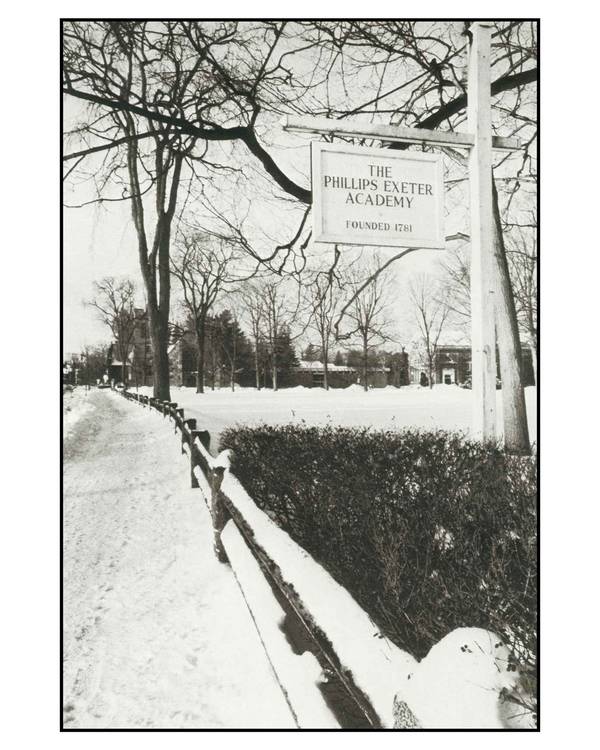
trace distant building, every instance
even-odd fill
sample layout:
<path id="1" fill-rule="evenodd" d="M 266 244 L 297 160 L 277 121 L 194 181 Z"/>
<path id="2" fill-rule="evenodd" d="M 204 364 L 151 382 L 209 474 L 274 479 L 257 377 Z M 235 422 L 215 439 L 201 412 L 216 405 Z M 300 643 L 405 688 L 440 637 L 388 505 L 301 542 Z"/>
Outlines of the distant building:
<path id="1" fill-rule="evenodd" d="M 471 378 L 471 347 L 467 345 L 447 345 L 437 347 L 434 366 L 435 382 L 442 384 L 463 384 Z M 523 382 L 526 386 L 535 384 L 532 362 L 532 353 L 530 347 L 522 347 L 522 366 Z M 497 375 L 500 379 L 500 372 L 499 357 L 497 352 Z"/>
<path id="2" fill-rule="evenodd" d="M 131 349 L 126 361 L 126 386 L 131 387 L 153 384 L 153 370 L 152 349 L 149 328 L 148 314 L 143 308 L 135 308 L 135 325 Z M 118 355 L 119 348 L 115 342 L 108 349 L 107 371 L 110 379 L 119 382 L 123 382 L 123 373 L 122 362 Z"/>
<path id="3" fill-rule="evenodd" d="M 324 364 L 318 361 L 314 361 L 300 360 L 298 366 L 294 368 L 294 385 L 298 385 L 306 387 L 324 387 Z M 343 388 L 357 382 L 358 378 L 358 374 L 355 368 L 341 365 L 328 364 L 328 385 L 332 388 Z"/>
<path id="4" fill-rule="evenodd" d="M 378 388 L 390 385 L 400 386 L 408 384 L 408 355 L 405 351 L 391 356 L 391 367 L 372 366 L 367 369 L 367 376 L 369 387 Z M 312 361 L 300 360 L 299 365 L 294 368 L 293 384 L 308 387 L 324 387 L 324 364 L 319 361 Z M 328 364 L 328 387 L 333 388 L 343 388 L 356 383 L 362 385 L 362 368 L 354 366 Z"/>
<path id="5" fill-rule="evenodd" d="M 197 357 L 198 349 L 194 332 L 186 332 L 173 344 L 168 348 L 170 378 L 171 384 L 175 386 L 195 387 L 197 375 Z M 205 371 L 205 381 L 210 380 L 209 373 Z M 217 379 L 220 374 L 217 370 Z"/>

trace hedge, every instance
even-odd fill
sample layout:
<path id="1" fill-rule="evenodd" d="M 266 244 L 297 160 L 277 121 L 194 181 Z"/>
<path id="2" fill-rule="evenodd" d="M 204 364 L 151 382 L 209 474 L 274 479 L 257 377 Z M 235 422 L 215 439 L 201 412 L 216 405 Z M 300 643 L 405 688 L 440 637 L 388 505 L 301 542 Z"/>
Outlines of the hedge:
<path id="1" fill-rule="evenodd" d="M 221 435 L 221 447 L 235 451 L 234 472 L 258 506 L 333 575 L 371 616 L 383 633 L 399 646 L 421 659 L 445 634 L 460 626 L 478 626 L 497 632 L 513 650 L 521 671 L 534 680 L 537 628 L 537 460 L 507 455 L 499 448 L 468 441 L 458 434 L 443 432 L 377 432 L 366 429 L 288 426 L 232 427 Z"/>

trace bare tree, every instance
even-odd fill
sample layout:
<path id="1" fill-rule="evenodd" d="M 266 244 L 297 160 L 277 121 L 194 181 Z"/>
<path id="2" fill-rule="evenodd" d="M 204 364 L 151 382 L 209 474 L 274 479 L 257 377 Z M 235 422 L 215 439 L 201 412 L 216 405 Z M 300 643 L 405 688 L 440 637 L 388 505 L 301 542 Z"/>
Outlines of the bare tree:
<path id="1" fill-rule="evenodd" d="M 448 319 L 450 311 L 449 306 L 440 294 L 437 282 L 430 275 L 422 274 L 409 283 L 409 297 L 412 303 L 414 316 L 419 332 L 428 372 L 429 387 L 433 388 L 436 355 L 441 334 Z"/>
<path id="2" fill-rule="evenodd" d="M 323 387 L 329 389 L 328 372 L 331 345 L 335 340 L 335 325 L 341 305 L 343 291 L 338 275 L 335 276 L 321 271 L 316 274 L 313 281 L 307 288 L 306 293 L 309 312 L 309 328 L 313 329 L 319 337 L 320 345 L 320 350 L 324 371 Z"/>
<path id="3" fill-rule="evenodd" d="M 263 341 L 263 331 L 266 315 L 265 300 L 263 290 L 259 281 L 255 280 L 247 280 L 241 287 L 239 292 L 242 308 L 247 317 L 250 327 L 252 338 L 254 358 L 256 385 L 257 390 L 261 389 L 260 378 L 260 355 L 261 345 Z"/>
<path id="4" fill-rule="evenodd" d="M 351 273 L 349 285 L 352 290 L 362 289 L 354 298 L 347 314 L 350 331 L 339 338 L 359 337 L 362 353 L 362 379 L 364 391 L 368 391 L 369 356 L 372 352 L 374 347 L 391 339 L 391 317 L 389 309 L 391 301 L 391 287 L 392 277 L 389 271 L 377 272 L 381 267 L 380 261 L 376 258 L 371 264 L 360 266 L 355 264 Z M 363 278 L 373 277 L 371 283 L 364 288 Z"/>
<path id="5" fill-rule="evenodd" d="M 122 366 L 122 382 L 127 386 L 127 363 L 133 344 L 136 325 L 135 298 L 135 287 L 132 281 L 127 279 L 118 280 L 113 277 L 106 277 L 98 282 L 94 282 L 95 296 L 89 304 L 97 310 L 100 320 L 109 327 L 113 336 L 116 350 Z"/>
<path id="6" fill-rule="evenodd" d="M 176 241 L 176 252 L 171 261 L 171 272 L 180 283 L 183 294 L 183 304 L 193 324 L 198 349 L 197 360 L 196 389 L 197 393 L 204 393 L 205 358 L 205 347 L 208 318 L 221 292 L 231 279 L 232 264 L 235 260 L 235 254 L 231 248 L 220 240 L 203 233 L 189 232 L 180 234 Z"/>
<path id="7" fill-rule="evenodd" d="M 440 264 L 442 274 L 440 279 L 439 290 L 440 297 L 444 299 L 452 315 L 454 323 L 462 329 L 469 330 L 471 321 L 470 276 L 470 260 L 467 250 L 463 246 L 453 248 L 445 253 L 445 257 Z"/>
<path id="8" fill-rule="evenodd" d="M 298 312 L 298 304 L 295 308 L 287 297 L 284 284 L 280 278 L 264 281 L 261 287 L 264 295 L 263 334 L 265 340 L 269 361 L 273 390 L 278 390 L 279 382 L 279 371 L 288 355 L 286 348 L 291 345 L 290 327 Z"/>
<path id="9" fill-rule="evenodd" d="M 509 265 L 516 308 L 516 312 L 520 327 L 531 349 L 534 375 L 537 384 L 538 297 L 537 280 L 537 253 L 536 228 L 534 224 L 527 233 L 522 226 L 507 234 L 508 244 L 506 252 Z"/>
<path id="10" fill-rule="evenodd" d="M 281 331 L 286 322 L 287 314 L 287 307 L 285 297 L 282 290 L 281 283 L 278 279 L 277 281 L 269 281 L 264 284 L 264 332 L 268 348 L 270 360 L 272 380 L 272 388 L 275 392 L 278 388 L 278 347 Z"/>

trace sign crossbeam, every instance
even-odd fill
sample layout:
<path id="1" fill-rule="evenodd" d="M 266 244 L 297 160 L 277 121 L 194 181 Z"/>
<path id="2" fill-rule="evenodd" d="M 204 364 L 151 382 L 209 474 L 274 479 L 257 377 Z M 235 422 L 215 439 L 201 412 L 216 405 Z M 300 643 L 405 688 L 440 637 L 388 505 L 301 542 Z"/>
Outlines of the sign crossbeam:
<path id="1" fill-rule="evenodd" d="M 284 130 L 290 132 L 306 132 L 316 134 L 336 135 L 344 137 L 371 138 L 389 142 L 400 142 L 412 144 L 424 144 L 469 149 L 475 148 L 475 134 L 415 128 L 396 125 L 386 125 L 362 123 L 350 119 L 346 120 L 334 120 L 326 117 L 296 116 L 287 115 L 282 118 L 281 123 Z M 492 149 L 500 151 L 511 151 L 518 150 L 521 146 L 520 138 L 492 136 Z"/>

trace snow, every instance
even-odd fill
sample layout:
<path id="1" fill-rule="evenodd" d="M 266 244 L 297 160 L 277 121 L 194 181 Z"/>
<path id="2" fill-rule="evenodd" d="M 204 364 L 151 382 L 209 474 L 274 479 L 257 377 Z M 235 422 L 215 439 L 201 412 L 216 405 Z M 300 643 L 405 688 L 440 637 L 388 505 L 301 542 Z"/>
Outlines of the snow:
<path id="1" fill-rule="evenodd" d="M 275 598 L 256 560 L 244 541 L 233 521 L 229 521 L 221 534 L 221 538 L 233 570 L 270 660 L 297 719 L 299 728 L 328 728 L 339 729 L 339 724 L 327 706 L 317 686 L 322 680 L 322 670 L 314 655 L 308 652 L 298 655 L 292 651 L 280 627 L 285 619 L 285 613 Z"/>
<path id="2" fill-rule="evenodd" d="M 405 676 L 414 669 L 417 660 L 399 649 L 380 633 L 369 617 L 346 590 L 336 582 L 322 566 L 317 563 L 265 514 L 254 503 L 234 475 L 226 470 L 221 487 L 253 531 L 257 543 L 269 556 L 278 567 L 284 580 L 292 585 L 302 604 L 331 643 L 342 665 L 350 671 L 356 684 L 370 700 L 385 726 L 393 727 L 393 701 L 399 685 L 404 682 Z M 197 439 L 196 444 L 208 460 L 212 460 Z"/>
<path id="3" fill-rule="evenodd" d="M 70 437 L 73 433 L 77 425 L 83 417 L 89 414 L 94 408 L 93 401 L 90 397 L 92 391 L 86 390 L 82 387 L 77 387 L 73 390 L 66 390 L 63 394 L 63 434 L 65 438 Z"/>
<path id="4" fill-rule="evenodd" d="M 113 393 L 94 390 L 76 400 L 87 399 L 86 410 L 79 409 L 78 441 L 66 440 L 64 472 L 64 717 L 65 728 L 296 728 L 296 724 L 270 666 L 230 568 L 217 562 L 212 551 L 212 526 L 198 490 L 189 490 L 189 464 L 168 422 Z"/>
<path id="5" fill-rule="evenodd" d="M 532 728 L 531 717 L 526 716 L 513 704 L 500 702 L 498 698 L 499 693 L 503 688 L 511 689 L 519 678 L 516 672 L 508 670 L 508 652 L 498 637 L 485 630 L 477 628 L 459 628 L 447 635 L 431 649 L 427 656 L 419 663 L 401 687 L 400 693 L 403 699 L 418 718 L 423 727 L 453 729 L 517 727 Z M 516 713 L 521 715 L 517 718 L 509 718 Z"/>
<path id="6" fill-rule="evenodd" d="M 222 537 L 233 566 L 218 564 L 212 550 L 212 526 L 201 496 L 210 492 L 204 479 L 201 491 L 189 489 L 189 463 L 167 419 L 107 391 L 73 392 L 70 438 L 65 429 L 64 504 L 64 721 L 67 728 L 253 728 L 336 727 L 336 722 L 318 690 L 321 670 L 313 655 L 292 652 L 280 628 L 283 613 L 239 532 L 230 521 Z M 254 532 L 257 544 L 267 551 L 308 612 L 332 644 L 341 664 L 350 671 L 357 686 L 366 694 L 386 727 L 393 727 L 394 699 L 405 702 L 421 726 L 429 728 L 528 726 L 526 718 L 509 719 L 507 706 L 500 703 L 498 691 L 513 684 L 518 675 L 507 670 L 507 652 L 494 635 L 478 629 L 461 629 L 445 636 L 420 663 L 386 639 L 347 591 L 257 507 L 228 468 L 230 457 L 226 450 L 215 460 L 195 441 L 209 461 L 225 469 L 222 488 Z M 290 401 L 304 408 L 331 395 L 313 390 L 259 394 L 252 390 L 226 393 L 231 416 L 232 402 L 246 409 L 280 401 L 280 410 L 290 409 Z M 429 403 L 452 403 L 453 388 L 417 389 L 370 391 L 357 401 L 413 405 L 426 394 Z M 359 394 L 341 392 L 337 405 L 356 401 Z M 205 406 L 212 401 L 187 393 Z M 440 526 L 440 543 L 448 542 Z M 343 421 L 342 409 L 332 412 Z"/>
<path id="7" fill-rule="evenodd" d="M 220 433 L 226 428 L 236 424 L 253 425 L 264 423 L 272 425 L 281 424 L 352 426 L 369 427 L 376 429 L 400 430 L 405 428 L 457 430 L 469 435 L 472 421 L 472 391 L 452 385 L 436 385 L 433 389 L 411 386 L 397 389 L 391 386 L 366 392 L 360 385 L 355 384 L 343 389 L 306 388 L 301 386 L 275 391 L 270 389 L 238 388 L 233 392 L 228 388 L 197 394 L 194 388 L 171 387 L 171 398 L 185 409 L 185 417 L 197 417 L 199 429 L 207 429 L 211 435 L 211 449 L 216 450 Z M 525 392 L 530 438 L 533 443 L 537 440 L 537 404 L 535 387 L 527 387 Z M 502 436 L 502 407 L 501 390 L 496 390 L 498 434 Z M 142 387 L 139 391 L 151 395 L 151 389 Z"/>

